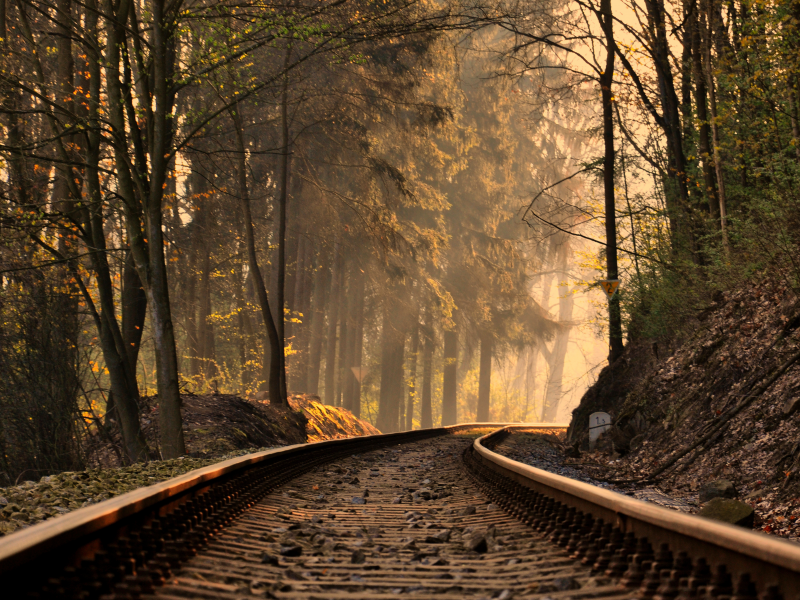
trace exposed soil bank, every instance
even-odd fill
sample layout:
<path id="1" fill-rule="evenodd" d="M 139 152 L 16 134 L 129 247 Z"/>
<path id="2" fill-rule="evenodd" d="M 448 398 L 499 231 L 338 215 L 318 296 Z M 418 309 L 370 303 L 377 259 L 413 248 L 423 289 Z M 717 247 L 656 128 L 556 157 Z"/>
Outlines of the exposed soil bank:
<path id="1" fill-rule="evenodd" d="M 756 529 L 797 538 L 800 509 L 800 371 L 798 332 L 800 306 L 794 293 L 781 283 L 768 281 L 750 288 L 718 296 L 710 307 L 698 313 L 691 336 L 670 348 L 643 342 L 630 344 L 621 358 L 601 372 L 597 382 L 587 391 L 574 413 L 568 436 L 569 456 L 564 463 L 598 480 L 634 480 L 636 489 L 653 488 L 688 504 L 696 503 L 699 486 L 721 478 L 734 482 L 739 498 L 756 508 Z M 609 412 L 615 425 L 601 440 L 596 450 L 588 451 L 588 417 L 594 411 Z M 688 454 L 667 468 L 669 464 L 690 448 Z"/>

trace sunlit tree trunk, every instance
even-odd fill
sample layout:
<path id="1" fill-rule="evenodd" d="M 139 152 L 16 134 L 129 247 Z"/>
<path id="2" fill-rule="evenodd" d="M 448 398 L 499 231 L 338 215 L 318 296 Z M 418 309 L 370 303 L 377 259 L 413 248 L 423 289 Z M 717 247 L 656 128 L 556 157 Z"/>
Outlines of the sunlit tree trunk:
<path id="1" fill-rule="evenodd" d="M 334 245 L 334 254 L 330 294 L 328 300 L 328 311 L 326 358 L 325 374 L 324 403 L 328 405 L 334 405 L 335 399 L 335 385 L 337 333 L 339 317 L 339 303 L 343 278 L 343 257 L 341 253 L 341 245 L 338 238 Z"/>
<path id="2" fill-rule="evenodd" d="M 360 311 L 363 311 L 364 276 L 355 262 L 351 271 L 351 277 L 348 298 L 348 309 L 346 314 L 347 330 L 348 335 L 346 341 L 342 368 L 343 386 L 343 395 L 342 406 L 354 412 L 356 389 L 358 382 L 352 370 L 353 366 L 360 366 L 356 357 L 358 342 L 361 332 L 359 328 Z"/>
<path id="3" fill-rule="evenodd" d="M 457 371 L 458 349 L 458 339 L 456 329 L 444 330 L 444 357 L 443 380 L 442 407 L 442 417 L 441 426 L 453 425 L 457 423 Z"/>
<path id="4" fill-rule="evenodd" d="M 549 371 L 543 406 L 542 421 L 547 423 L 555 421 L 563 396 L 563 378 L 567 352 L 569 348 L 569 342 L 571 331 L 570 323 L 572 318 L 574 303 L 574 298 L 569 288 L 564 288 L 563 294 L 559 300 L 559 321 L 563 326 L 556 334 L 552 349 L 549 353 Z"/>
<path id="5" fill-rule="evenodd" d="M 363 339 L 364 319 L 365 297 L 365 283 L 366 277 L 359 269 L 355 269 L 358 271 L 357 280 L 355 312 L 355 328 L 353 344 L 353 366 L 363 366 Z M 352 399 L 350 409 L 356 417 L 361 417 L 361 382 L 354 378 Z"/>
<path id="6" fill-rule="evenodd" d="M 344 406 L 344 401 L 346 382 L 346 371 L 350 370 L 347 365 L 353 359 L 349 354 L 350 335 L 349 318 L 352 307 L 352 297 L 347 294 L 348 290 L 352 295 L 352 273 L 350 273 L 349 283 L 345 281 L 347 272 L 351 270 L 349 263 L 348 268 L 344 269 L 343 278 L 340 294 L 340 314 L 338 353 L 336 381 L 336 406 Z"/>
<path id="7" fill-rule="evenodd" d="M 408 359 L 407 399 L 406 410 L 405 430 L 409 431 L 413 429 L 413 423 L 414 405 L 418 395 L 416 387 L 418 358 L 419 352 L 420 335 L 418 322 L 418 318 L 415 318 L 411 329 L 410 355 Z"/>
<path id="8" fill-rule="evenodd" d="M 432 390 L 433 368 L 433 340 L 426 336 L 423 342 L 423 372 L 420 405 L 420 427 L 424 429 L 433 427 L 432 408 Z"/>
<path id="9" fill-rule="evenodd" d="M 328 267 L 327 255 L 322 249 L 319 254 L 320 262 L 317 268 L 314 281 L 313 308 L 310 338 L 309 361 L 307 387 L 309 394 L 319 395 L 319 386 L 323 340 L 324 340 L 325 310 L 329 294 L 330 271 Z"/>
<path id="10" fill-rule="evenodd" d="M 492 332 L 485 328 L 482 328 L 479 333 L 480 339 L 479 382 L 477 411 L 476 418 L 476 422 L 489 422 L 491 412 L 490 408 L 491 392 L 491 378 L 494 338 Z"/>
<path id="11" fill-rule="evenodd" d="M 302 393 L 306 392 L 305 371 L 304 366 L 308 359 L 305 343 L 307 336 L 309 316 L 305 308 L 306 304 L 306 274 L 308 258 L 308 249 L 309 243 L 304 236 L 299 236 L 297 243 L 297 259 L 295 265 L 293 300 L 292 305 L 293 311 L 298 313 L 297 319 L 301 322 L 293 324 L 293 336 L 291 343 L 295 353 L 291 366 L 291 377 L 292 387 L 295 392 Z"/>
<path id="12" fill-rule="evenodd" d="M 392 293 L 384 298 L 382 321 L 381 346 L 381 377 L 378 412 L 376 426 L 382 433 L 390 433 L 398 430 L 398 417 L 400 405 L 403 401 L 403 375 L 405 335 L 398 320 L 398 303 Z"/>

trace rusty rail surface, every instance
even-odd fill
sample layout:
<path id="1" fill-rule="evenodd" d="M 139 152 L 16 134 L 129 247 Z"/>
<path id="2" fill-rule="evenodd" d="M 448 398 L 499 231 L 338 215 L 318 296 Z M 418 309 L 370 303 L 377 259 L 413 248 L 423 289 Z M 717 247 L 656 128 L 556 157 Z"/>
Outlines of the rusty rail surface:
<path id="1" fill-rule="evenodd" d="M 490 449 L 516 430 L 524 430 L 525 426 L 508 426 L 477 439 L 465 458 L 470 468 L 480 479 L 479 484 L 492 499 L 526 523 L 549 534 L 551 539 L 586 564 L 601 561 L 597 568 L 614 563 L 608 574 L 620 577 L 625 587 L 637 589 L 641 597 L 721 598 L 775 600 L 800 598 L 800 545 L 783 539 L 697 516 L 685 514 L 529 466 L 497 454 Z"/>
<path id="2" fill-rule="evenodd" d="M 0 539 L 0 588 L 12 598 L 30 596 L 33 588 L 44 579 L 72 580 L 64 596 L 71 597 L 70 589 L 77 587 L 78 580 L 92 580 L 87 598 L 100 597 L 99 591 L 107 592 L 116 582 L 134 574 L 136 562 L 160 554 L 160 562 L 177 564 L 188 555 L 184 546 L 196 547 L 208 535 L 195 530 L 210 529 L 214 532 L 228 524 L 263 495 L 308 470 L 341 457 L 393 444 L 406 443 L 465 430 L 496 429 L 505 423 L 478 423 L 293 445 L 235 458 L 197 470 L 164 482 L 136 490 L 13 533 Z M 161 544 L 158 540 L 166 530 L 176 530 L 186 534 Z M 37 597 L 58 597 L 51 591 Z M 129 547 L 132 532 L 136 547 Z M 156 547 L 165 552 L 155 552 Z"/>
<path id="3" fill-rule="evenodd" d="M 445 598 L 486 597 L 540 598 L 544 592 L 555 592 L 557 598 L 617 598 L 772 600 L 800 600 L 800 547 L 787 541 L 670 510 L 512 461 L 491 449 L 513 431 L 566 430 L 566 424 L 514 425 L 487 423 L 456 426 L 297 445 L 236 458 L 46 521 L 0 539 L 0 589 L 3 597 L 123 600 L 142 598 L 370 598 L 404 596 Z M 319 486 L 337 476 L 320 468 L 327 464 L 363 466 L 364 456 L 379 456 L 380 468 L 371 469 L 374 503 L 364 511 L 326 508 L 311 501 Z M 389 448 L 405 443 L 411 456 L 437 447 L 441 463 L 427 468 L 441 471 L 454 482 L 451 498 L 416 498 L 411 508 L 389 498 L 402 475 L 419 478 L 415 465 L 398 462 L 405 453 Z M 273 556 L 277 535 L 292 535 L 291 530 L 314 535 L 315 553 L 328 561 L 324 569 L 299 571 L 320 558 Z M 485 540 L 502 540 L 495 554 L 480 555 L 466 539 L 480 526 L 491 528 Z M 338 534 L 346 541 L 360 528 L 381 539 L 380 552 L 333 541 Z M 495 430 L 473 442 L 448 435 L 483 429 Z M 290 481 L 307 502 L 298 509 L 285 492 Z M 477 511 L 469 504 L 486 497 Z M 285 582 L 285 572 L 296 580 Z"/>

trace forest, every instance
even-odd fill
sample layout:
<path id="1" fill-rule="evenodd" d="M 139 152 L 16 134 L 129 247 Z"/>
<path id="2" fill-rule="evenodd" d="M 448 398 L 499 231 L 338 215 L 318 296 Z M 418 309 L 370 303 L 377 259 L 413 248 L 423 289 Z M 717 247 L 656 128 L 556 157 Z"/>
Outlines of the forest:
<path id="1" fill-rule="evenodd" d="M 118 435 L 124 463 L 184 456 L 181 395 L 227 393 L 286 405 L 291 395 L 315 395 L 389 432 L 474 421 L 554 422 L 569 390 L 619 358 L 627 340 L 644 339 L 666 349 L 721 291 L 756 285 L 765 274 L 798 286 L 800 3 L 783 0 L 532 0 L 296 0 L 286 3 L 193 0 L 1 0 L 0 5 L 0 154 L 0 469 L 8 483 L 84 466 L 87 438 Z M 145 439 L 141 423 L 156 412 L 158 443 Z M 603 281 L 620 282 L 609 300 L 600 288 Z"/>

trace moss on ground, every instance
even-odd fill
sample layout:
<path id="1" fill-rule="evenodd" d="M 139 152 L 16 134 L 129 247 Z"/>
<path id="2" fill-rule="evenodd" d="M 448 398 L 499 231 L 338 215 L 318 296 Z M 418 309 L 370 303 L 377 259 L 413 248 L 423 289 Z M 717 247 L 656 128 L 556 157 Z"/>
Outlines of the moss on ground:
<path id="1" fill-rule="evenodd" d="M 93 469 L 77 472 L 67 472 L 44 477 L 37 482 L 27 481 L 19 485 L 4 488 L 0 488 L 0 537 L 44 520 L 60 516 L 73 510 L 94 504 L 136 489 L 155 484 L 221 461 L 271 448 L 248 448 L 209 458 L 198 458 L 184 457 L 171 460 L 137 464 L 125 467 L 106 469 Z"/>

